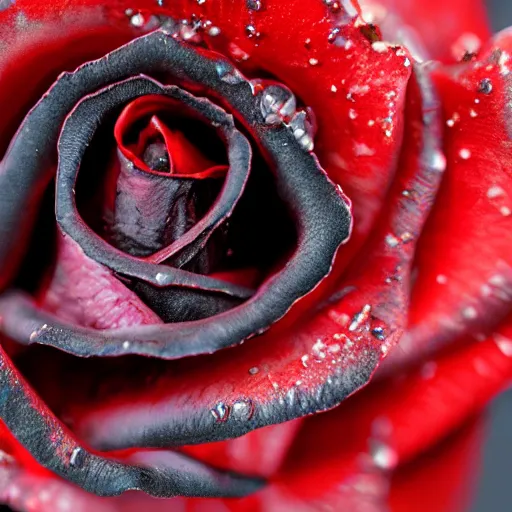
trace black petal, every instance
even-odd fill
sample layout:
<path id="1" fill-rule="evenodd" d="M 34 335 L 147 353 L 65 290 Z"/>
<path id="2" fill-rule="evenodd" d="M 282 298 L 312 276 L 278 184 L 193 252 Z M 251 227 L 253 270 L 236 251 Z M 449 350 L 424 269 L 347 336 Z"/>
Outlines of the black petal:
<path id="1" fill-rule="evenodd" d="M 110 330 L 100 332 L 62 324 L 41 312 L 34 314 L 24 307 L 18 311 L 27 321 L 13 323 L 14 316 L 6 320 L 4 327 L 6 333 L 23 343 L 35 342 L 52 345 L 78 355 L 114 355 L 134 353 L 170 358 L 215 351 L 233 345 L 262 332 L 284 315 L 296 301 L 311 291 L 329 272 L 337 249 L 349 235 L 351 220 L 347 204 L 343 197 L 321 168 L 315 156 L 304 150 L 286 126 L 267 126 L 262 116 L 260 106 L 261 94 L 254 96 L 251 84 L 241 76 L 233 80 L 234 70 L 228 62 L 218 57 L 208 58 L 178 42 L 164 32 L 158 31 L 133 41 L 105 58 L 85 65 L 72 74 L 63 75 L 41 103 L 49 102 L 54 113 L 61 112 L 62 102 L 69 109 L 68 99 L 84 95 L 109 82 L 142 72 L 153 73 L 165 71 L 188 83 L 195 83 L 218 95 L 253 132 L 275 171 L 277 190 L 295 218 L 298 234 L 297 249 L 283 269 L 265 282 L 255 295 L 240 306 L 212 318 L 191 322 Z M 97 110 L 87 111 L 98 102 L 108 102 L 129 90 L 123 98 L 156 90 L 161 93 L 161 86 L 144 78 L 130 80 L 83 100 L 66 123 L 61 137 L 58 188 L 58 219 L 65 232 L 79 243 L 89 256 L 120 273 L 141 279 L 157 286 L 175 286 L 196 287 L 241 296 L 248 292 L 229 284 L 160 265 L 151 265 L 117 252 L 97 237 L 93 238 L 87 227 L 73 216 L 71 191 L 74 176 L 89 135 L 83 133 L 102 117 Z M 27 125 L 45 123 L 35 109 L 23 124 L 19 137 L 24 138 Z M 29 194 L 23 189 L 17 195 L 15 209 L 19 210 Z M 34 176 L 41 172 L 36 160 L 28 167 Z M 83 110 L 97 116 L 88 118 L 78 114 Z M 200 237 L 190 241 L 193 247 L 202 242 Z M 51 152 L 44 140 L 39 142 L 44 150 Z M 234 132 L 231 137 L 242 138 L 241 134 Z M 55 124 L 44 128 L 55 131 Z M 69 207 L 59 208 L 63 200 Z"/>

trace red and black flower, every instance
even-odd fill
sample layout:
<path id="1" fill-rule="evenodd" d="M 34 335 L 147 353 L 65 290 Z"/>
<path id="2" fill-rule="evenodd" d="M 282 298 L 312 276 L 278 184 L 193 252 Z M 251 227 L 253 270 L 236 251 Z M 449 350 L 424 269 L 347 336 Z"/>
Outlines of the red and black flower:
<path id="1" fill-rule="evenodd" d="M 1 3 L 0 118 L 0 418 L 3 423 L 0 500 L 22 510 L 92 510 L 119 511 L 170 506 L 149 497 L 175 497 L 172 505 L 188 510 L 318 510 L 381 510 L 385 502 L 403 511 L 432 475 L 420 468 L 404 477 L 400 469 L 475 415 L 509 380 L 512 370 L 510 226 L 512 219 L 510 95 L 511 36 L 506 30 L 482 46 L 488 35 L 483 8 L 476 2 L 468 17 L 454 23 L 460 5 L 419 7 L 392 1 L 271 0 L 83 1 L 42 4 L 29 0 Z M 475 430 L 468 429 L 448 448 L 444 466 L 461 480 L 437 496 L 446 506 L 463 484 Z M 341 404 L 374 377 L 375 383 Z M 145 491 L 104 500 L 131 490 Z"/>

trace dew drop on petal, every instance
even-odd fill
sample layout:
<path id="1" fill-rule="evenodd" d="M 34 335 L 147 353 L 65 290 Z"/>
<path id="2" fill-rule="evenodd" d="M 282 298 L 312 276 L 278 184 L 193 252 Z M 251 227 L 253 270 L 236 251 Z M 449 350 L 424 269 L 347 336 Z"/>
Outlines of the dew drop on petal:
<path id="1" fill-rule="evenodd" d="M 355 314 L 349 327 L 348 330 L 352 332 L 356 330 L 363 323 L 367 320 L 370 314 L 371 310 L 371 305 L 367 304 L 365 305 L 364 305 L 361 311 L 356 314 Z"/>
<path id="2" fill-rule="evenodd" d="M 380 341 L 384 341 L 386 338 L 385 332 L 383 328 L 381 327 L 377 327 L 371 330 L 372 337 L 373 336 Z"/>
<path id="3" fill-rule="evenodd" d="M 492 198 L 494 198 L 505 195 L 505 192 L 503 188 L 499 186 L 491 186 L 487 191 L 487 197 L 491 199 Z"/>
<path id="4" fill-rule="evenodd" d="M 331 29 L 328 35 L 327 39 L 329 43 L 334 43 L 338 37 L 341 29 L 338 27 L 333 27 L 335 28 Z"/>
<path id="5" fill-rule="evenodd" d="M 218 36 L 221 32 L 221 30 L 219 27 L 213 26 L 208 29 L 208 35 L 214 37 Z"/>
<path id="6" fill-rule="evenodd" d="M 444 154 L 439 150 L 435 150 L 430 154 L 429 163 L 430 167 L 434 170 L 438 172 L 444 172 L 446 169 L 446 158 Z"/>
<path id="7" fill-rule="evenodd" d="M 165 273 L 159 272 L 158 272 L 155 277 L 156 280 L 158 284 L 165 284 L 167 281 L 167 276 Z"/>
<path id="8" fill-rule="evenodd" d="M 223 61 L 221 61 L 216 64 L 216 70 L 219 77 L 223 82 L 234 85 L 242 82 L 244 79 L 240 72 L 235 68 L 228 63 Z"/>
<path id="9" fill-rule="evenodd" d="M 144 26 L 145 22 L 145 18 L 144 17 L 141 13 L 136 13 L 138 14 L 134 14 L 130 19 L 130 22 L 132 26 L 137 27 L 139 28 Z"/>
<path id="10" fill-rule="evenodd" d="M 228 419 L 230 411 L 229 406 L 228 406 L 222 402 L 220 402 L 215 405 L 215 407 L 211 409 L 211 412 L 216 421 L 220 423 L 220 422 L 224 422 Z"/>
<path id="11" fill-rule="evenodd" d="M 293 117 L 289 124 L 289 128 L 291 129 L 294 136 L 304 150 L 311 151 L 314 149 L 314 143 L 315 123 L 312 117 L 312 113 L 307 110 L 303 110 L 296 113 Z"/>
<path id="12" fill-rule="evenodd" d="M 489 94 L 491 93 L 493 88 L 491 80 L 488 78 L 484 78 L 479 82 L 478 87 L 478 92 L 485 94 Z"/>
<path id="13" fill-rule="evenodd" d="M 252 375 L 257 375 L 255 374 L 259 373 L 259 368 L 257 367 L 251 367 L 249 370 L 249 374 Z"/>
<path id="14" fill-rule="evenodd" d="M 462 314 L 463 318 L 469 320 L 477 318 L 478 314 L 477 310 L 473 307 L 472 306 L 468 306 L 464 308 L 463 307 Z"/>
<path id="15" fill-rule="evenodd" d="M 232 413 L 234 418 L 238 420 L 243 420 L 243 421 L 251 419 L 254 413 L 254 406 L 253 402 L 249 399 L 239 399 L 233 404 L 232 409 Z"/>
<path id="16" fill-rule="evenodd" d="M 248 9 L 254 11 L 260 11 L 262 8 L 262 4 L 261 0 L 246 0 L 246 4 Z"/>
<path id="17" fill-rule="evenodd" d="M 390 233 L 386 235 L 385 240 L 387 245 L 392 248 L 397 247 L 399 244 L 399 239 L 392 234 Z"/>
<path id="18" fill-rule="evenodd" d="M 459 152 L 459 156 L 464 160 L 468 160 L 471 156 L 471 151 L 465 148 L 461 148 Z"/>
<path id="19" fill-rule="evenodd" d="M 383 470 L 391 470 L 395 468 L 398 463 L 398 455 L 394 449 L 388 445 L 384 443 L 380 442 L 372 442 L 371 453 L 372 458 L 375 465 L 379 468 Z"/>
<path id="20" fill-rule="evenodd" d="M 436 276 L 436 282 L 439 284 L 446 284 L 448 280 L 446 275 L 440 274 Z"/>
<path id="21" fill-rule="evenodd" d="M 84 460 L 84 454 L 81 448 L 80 447 L 76 447 L 72 452 L 69 461 L 70 465 L 75 467 L 79 467 L 83 464 Z"/>
<path id="22" fill-rule="evenodd" d="M 273 125 L 278 125 L 284 122 L 291 120 L 296 111 L 296 99 L 292 92 L 286 87 L 278 85 L 270 85 L 264 89 L 260 99 L 260 110 L 266 124 Z"/>
<path id="23" fill-rule="evenodd" d="M 261 34 L 257 31 L 256 27 L 252 24 L 248 24 L 245 28 L 245 32 L 248 38 L 259 38 Z"/>
<path id="24" fill-rule="evenodd" d="M 512 341 L 511 339 L 499 334 L 494 334 L 493 337 L 494 340 L 499 349 L 504 355 L 508 357 L 512 357 Z"/>

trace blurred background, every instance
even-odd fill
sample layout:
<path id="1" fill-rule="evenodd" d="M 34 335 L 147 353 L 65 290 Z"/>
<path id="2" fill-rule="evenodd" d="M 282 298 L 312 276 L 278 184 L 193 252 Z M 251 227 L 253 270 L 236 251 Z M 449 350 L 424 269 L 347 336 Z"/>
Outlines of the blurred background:
<path id="1" fill-rule="evenodd" d="M 512 389 L 499 397 L 491 406 L 488 412 L 488 423 L 487 438 L 483 448 L 483 461 L 481 473 L 475 493 L 475 499 L 468 512 L 512 512 L 512 488 L 511 484 L 512 468 Z M 487 0 L 491 22 L 495 32 L 512 25 L 512 0 Z"/>
<path id="2" fill-rule="evenodd" d="M 491 21 L 493 25 L 494 30 L 497 31 L 502 29 L 508 26 L 512 25 L 512 0 L 487 0 L 488 7 L 491 17 Z"/>

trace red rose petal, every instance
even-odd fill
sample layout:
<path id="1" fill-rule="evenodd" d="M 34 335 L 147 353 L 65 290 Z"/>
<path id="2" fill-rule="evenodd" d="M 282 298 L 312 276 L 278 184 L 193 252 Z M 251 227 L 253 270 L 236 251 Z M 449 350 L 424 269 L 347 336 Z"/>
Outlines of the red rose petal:
<path id="1" fill-rule="evenodd" d="M 491 33 L 486 12 L 485 3 L 481 0 L 452 0 L 448 2 L 443 0 L 432 0 L 428 2 L 404 0 L 361 0 L 363 16 L 366 20 L 374 22 L 382 29 L 384 39 L 389 41 L 404 40 L 412 41 L 414 45 L 417 39 L 426 49 L 427 53 L 426 57 L 448 63 L 462 60 L 466 52 L 475 53 L 479 50 L 479 46 L 490 38 Z"/>
<path id="2" fill-rule="evenodd" d="M 411 308 L 409 333 L 400 343 L 402 349 L 392 355 L 397 364 L 405 357 L 417 358 L 468 332 L 478 335 L 499 323 L 512 306 L 512 254 L 510 250 L 512 223 L 512 149 L 510 135 L 510 102 L 509 89 L 512 82 L 508 66 L 512 64 L 509 57 L 512 46 L 511 32 L 503 32 L 489 44 L 477 62 L 454 68 L 440 68 L 433 75 L 442 97 L 445 122 L 445 148 L 448 164 L 440 193 L 419 245 L 417 259 L 418 271 Z"/>
<path id="3" fill-rule="evenodd" d="M 210 26 L 221 30 L 219 36 L 205 36 L 210 47 L 232 58 L 243 71 L 257 78 L 263 74 L 269 74 L 287 85 L 313 111 L 318 122 L 315 151 L 330 177 L 341 186 L 354 203 L 355 229 L 351 241 L 339 255 L 340 261 L 348 261 L 366 237 L 381 207 L 390 181 L 394 173 L 402 137 L 405 90 L 411 69 L 407 52 L 399 47 L 382 52 L 372 48 L 373 29 L 365 24 L 358 14 L 359 8 L 355 0 L 347 0 L 338 12 L 333 12 L 324 2 L 266 0 L 263 9 L 257 11 L 248 7 L 246 2 L 205 2 L 201 4 L 182 0 L 165 7 L 164 11 L 178 19 L 189 19 L 194 15 L 210 22 Z M 147 9 L 156 13 L 153 1 L 140 1 L 128 6 L 133 9 Z M 252 36 L 251 24 L 262 37 Z M 294 20 L 292 28 L 282 20 Z M 340 32 L 332 32 L 339 24 Z"/>
<path id="4" fill-rule="evenodd" d="M 159 112 L 171 111 L 180 105 L 175 100 L 161 96 L 142 96 L 125 107 L 116 122 L 114 133 L 118 146 L 126 158 L 136 165 L 136 167 L 147 172 L 155 173 L 157 172 L 148 168 L 141 156 L 149 140 L 156 135 L 160 135 L 166 145 L 170 163 L 170 174 L 174 177 L 188 177 L 192 175 L 197 179 L 220 177 L 226 176 L 227 165 L 216 165 L 205 157 L 183 134 L 168 127 L 158 117 Z M 140 134 L 139 141 L 134 145 L 128 146 L 124 144 L 124 136 L 134 123 L 150 114 L 153 114 L 147 126 Z"/>
<path id="5" fill-rule="evenodd" d="M 113 448 L 134 445 L 186 444 L 217 440 L 238 436 L 256 427 L 276 423 L 335 406 L 345 397 L 366 383 L 377 364 L 403 333 L 408 305 L 409 273 L 415 242 L 427 215 L 442 174 L 443 157 L 438 146 L 440 119 L 437 102 L 429 84 L 428 71 L 418 69 L 420 90 L 415 82 L 410 84 L 410 102 L 406 117 L 409 126 L 401 168 L 402 172 L 390 195 L 390 208 L 381 221 L 364 254 L 328 305 L 310 321 L 278 335 L 272 333 L 236 349 L 170 366 L 158 362 L 157 369 L 149 370 L 154 376 L 150 387 L 128 384 L 119 394 L 114 375 L 111 387 L 107 383 L 100 396 L 88 395 L 82 399 L 74 396 L 72 410 L 65 413 L 74 419 L 77 431 L 96 447 Z"/>

